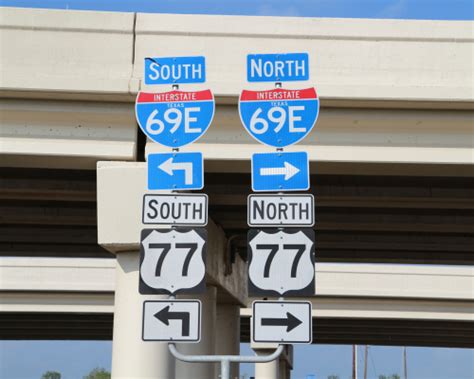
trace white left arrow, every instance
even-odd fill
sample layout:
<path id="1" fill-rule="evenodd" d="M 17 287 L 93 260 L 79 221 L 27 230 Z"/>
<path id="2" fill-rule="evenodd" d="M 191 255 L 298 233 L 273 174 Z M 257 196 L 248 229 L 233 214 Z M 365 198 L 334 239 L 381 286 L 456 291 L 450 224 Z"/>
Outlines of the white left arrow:
<path id="1" fill-rule="evenodd" d="M 295 175 L 300 171 L 299 169 L 288 162 L 284 161 L 284 167 L 278 167 L 260 168 L 260 174 L 261 176 L 265 176 L 284 175 L 284 179 L 285 181 L 291 178 Z"/>
<path id="2" fill-rule="evenodd" d="M 185 178 L 185 185 L 192 185 L 193 181 L 192 175 L 193 171 L 193 167 L 192 162 L 173 162 L 173 157 L 171 157 L 159 165 L 158 168 L 167 173 L 168 175 L 173 176 L 175 171 L 184 170 Z"/>

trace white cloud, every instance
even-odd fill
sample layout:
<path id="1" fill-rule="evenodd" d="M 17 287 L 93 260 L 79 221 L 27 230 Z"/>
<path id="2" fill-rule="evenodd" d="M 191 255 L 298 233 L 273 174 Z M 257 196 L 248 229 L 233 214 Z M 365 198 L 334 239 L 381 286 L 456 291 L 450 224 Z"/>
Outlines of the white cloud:
<path id="1" fill-rule="evenodd" d="M 407 1 L 405 0 L 398 0 L 387 6 L 380 12 L 377 16 L 381 18 L 400 18 L 405 11 L 406 11 Z"/>

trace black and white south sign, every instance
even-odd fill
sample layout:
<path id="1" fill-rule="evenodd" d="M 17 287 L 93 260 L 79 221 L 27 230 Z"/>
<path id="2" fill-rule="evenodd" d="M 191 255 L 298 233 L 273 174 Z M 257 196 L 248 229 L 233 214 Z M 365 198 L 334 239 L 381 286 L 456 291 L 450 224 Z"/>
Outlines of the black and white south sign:
<path id="1" fill-rule="evenodd" d="M 274 343 L 287 344 L 306 343 L 308 344 L 312 342 L 312 306 L 310 302 L 294 301 L 255 301 L 252 305 L 252 342 L 261 343 Z"/>
<path id="2" fill-rule="evenodd" d="M 140 257 L 140 270 L 139 293 L 144 294 L 157 294 L 196 293 L 205 291 L 205 267 L 206 253 L 207 231 L 202 228 L 178 228 L 174 229 L 142 229 Z"/>
<path id="3" fill-rule="evenodd" d="M 249 281 L 249 294 L 259 296 L 270 296 L 281 295 L 290 296 L 313 295 L 315 290 L 315 284 L 314 279 L 315 275 L 314 256 L 315 249 L 314 244 L 315 238 L 313 229 L 252 229 L 248 231 Z"/>
<path id="4" fill-rule="evenodd" d="M 186 226 L 203 226 L 207 225 L 208 219 L 208 196 L 205 194 L 145 194 L 143 200 L 143 207 L 142 220 L 143 224 L 165 225 Z"/>
<path id="5" fill-rule="evenodd" d="M 314 225 L 314 198 L 312 194 L 290 195 L 266 195 L 252 194 L 248 196 L 248 225 L 252 227 L 280 226 L 289 227 L 310 227 Z"/>
<path id="6" fill-rule="evenodd" d="M 166 341 L 171 342 L 175 341 L 182 342 L 199 342 L 201 334 L 201 302 L 198 300 L 155 300 L 153 301 L 145 301 L 143 304 L 142 339 L 145 341 Z"/>

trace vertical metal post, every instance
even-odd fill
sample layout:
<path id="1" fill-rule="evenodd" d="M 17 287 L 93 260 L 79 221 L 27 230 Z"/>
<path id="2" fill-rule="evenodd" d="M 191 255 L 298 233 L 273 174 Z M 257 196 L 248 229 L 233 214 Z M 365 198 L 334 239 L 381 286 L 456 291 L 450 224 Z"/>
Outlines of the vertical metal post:
<path id="1" fill-rule="evenodd" d="M 407 352 L 406 345 L 403 349 L 403 363 L 404 379 L 408 379 L 407 366 Z"/>
<path id="2" fill-rule="evenodd" d="M 368 345 L 365 345 L 364 363 L 364 379 L 367 379 L 367 368 L 368 352 Z"/>
<path id="3" fill-rule="evenodd" d="M 223 359 L 222 361 L 221 359 L 221 371 L 220 378 L 223 379 L 230 379 L 230 361 L 228 360 Z"/>
<path id="4" fill-rule="evenodd" d="M 357 345 L 353 345 L 352 354 L 352 379 L 357 379 Z"/>

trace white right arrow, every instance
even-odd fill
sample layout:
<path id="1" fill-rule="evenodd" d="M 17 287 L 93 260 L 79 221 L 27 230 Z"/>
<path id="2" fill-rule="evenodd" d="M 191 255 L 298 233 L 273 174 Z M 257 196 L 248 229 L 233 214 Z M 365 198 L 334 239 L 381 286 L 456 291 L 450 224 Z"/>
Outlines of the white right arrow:
<path id="1" fill-rule="evenodd" d="M 289 163 L 285 161 L 284 163 L 284 167 L 276 167 L 264 168 L 260 168 L 260 174 L 261 176 L 265 176 L 284 175 L 284 179 L 285 181 L 291 178 L 299 172 L 301 171 L 296 167 Z"/>
<path id="2" fill-rule="evenodd" d="M 167 173 L 168 175 L 173 176 L 175 171 L 184 170 L 185 176 L 185 185 L 192 185 L 193 181 L 192 175 L 193 169 L 192 162 L 183 162 L 179 163 L 173 162 L 173 157 L 171 157 L 159 165 L 158 168 Z"/>

